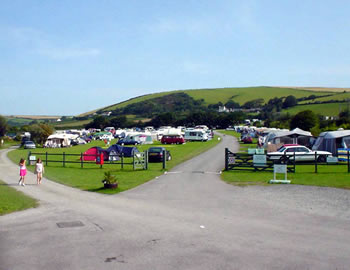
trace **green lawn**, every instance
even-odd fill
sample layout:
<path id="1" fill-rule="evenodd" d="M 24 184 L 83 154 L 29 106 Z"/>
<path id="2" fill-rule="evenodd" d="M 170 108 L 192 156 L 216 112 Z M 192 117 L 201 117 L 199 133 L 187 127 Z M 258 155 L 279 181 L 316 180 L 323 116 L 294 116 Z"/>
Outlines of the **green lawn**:
<path id="1" fill-rule="evenodd" d="M 25 195 L 21 192 L 18 191 L 13 188 L 10 187 L 2 181 L 0 179 L 0 215 L 4 215 L 12 212 L 27 209 L 32 207 L 36 207 L 38 205 L 36 200 Z"/>
<path id="2" fill-rule="evenodd" d="M 296 162 L 296 173 L 288 173 L 287 179 L 291 181 L 292 184 L 317 186 L 332 187 L 350 189 L 350 173 L 347 172 L 347 166 L 345 165 L 338 166 L 332 165 L 318 165 L 318 173 L 315 173 L 315 165 L 299 165 Z M 267 185 L 269 180 L 273 179 L 273 172 L 255 172 L 252 170 L 243 171 L 235 170 L 230 171 L 223 171 L 221 177 L 225 182 L 241 186 L 250 185 Z M 241 143 L 240 152 L 247 152 L 247 148 L 256 148 L 256 143 L 249 146 Z M 219 132 L 228 135 L 239 137 L 239 133 L 233 131 L 219 130 Z M 284 175 L 278 175 L 278 179 L 284 179 Z"/>
<path id="3" fill-rule="evenodd" d="M 54 181 L 70 186 L 84 190 L 101 192 L 102 193 L 116 193 L 133 188 L 150 180 L 164 173 L 161 163 L 149 163 L 149 169 L 133 171 L 132 165 L 125 165 L 123 170 L 120 165 L 111 165 L 105 164 L 102 169 L 96 164 L 85 165 L 82 170 L 79 164 L 67 164 L 65 168 L 62 165 L 62 163 L 52 163 L 45 167 L 45 177 Z M 166 145 L 165 147 L 170 150 L 173 159 L 167 163 L 167 170 L 209 149 L 214 146 L 219 142 L 216 136 L 213 140 L 206 142 L 189 142 L 183 145 Z M 79 154 L 91 147 L 96 146 L 104 146 L 104 143 L 100 141 L 95 141 L 90 144 L 61 149 L 36 149 L 31 152 L 43 152 L 47 151 L 50 153 L 74 153 Z M 101 182 L 105 171 L 110 171 L 118 177 L 119 186 L 117 190 L 107 190 L 102 188 L 103 184 Z M 8 156 L 16 165 L 22 157 L 27 158 L 29 150 L 19 149 L 8 153 Z M 158 144 L 144 145 L 138 147 L 140 151 L 144 151 L 150 147 Z M 66 158 L 69 160 L 79 161 L 79 156 Z M 29 170 L 33 171 L 34 166 L 28 166 Z M 56 156 L 61 160 L 63 158 Z"/>

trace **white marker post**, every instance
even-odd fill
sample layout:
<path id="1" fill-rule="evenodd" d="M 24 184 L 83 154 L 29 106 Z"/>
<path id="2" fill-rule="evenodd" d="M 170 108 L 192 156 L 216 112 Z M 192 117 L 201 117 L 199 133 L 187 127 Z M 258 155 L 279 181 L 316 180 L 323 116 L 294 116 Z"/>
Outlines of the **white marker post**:
<path id="1" fill-rule="evenodd" d="M 270 184 L 280 183 L 285 184 L 289 184 L 292 182 L 289 180 L 287 180 L 287 165 L 284 165 L 274 164 L 274 179 L 269 181 Z M 284 180 L 280 180 L 276 179 L 276 175 L 277 173 L 279 174 L 283 174 L 285 175 Z"/>

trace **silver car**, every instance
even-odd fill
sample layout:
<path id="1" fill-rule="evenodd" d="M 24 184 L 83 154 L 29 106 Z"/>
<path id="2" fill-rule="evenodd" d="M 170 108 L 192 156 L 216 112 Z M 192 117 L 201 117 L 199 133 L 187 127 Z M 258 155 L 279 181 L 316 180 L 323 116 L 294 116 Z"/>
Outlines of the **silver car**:
<path id="1" fill-rule="evenodd" d="M 34 142 L 32 141 L 27 141 L 25 142 L 24 143 L 24 149 L 35 149 L 36 147 Z"/>

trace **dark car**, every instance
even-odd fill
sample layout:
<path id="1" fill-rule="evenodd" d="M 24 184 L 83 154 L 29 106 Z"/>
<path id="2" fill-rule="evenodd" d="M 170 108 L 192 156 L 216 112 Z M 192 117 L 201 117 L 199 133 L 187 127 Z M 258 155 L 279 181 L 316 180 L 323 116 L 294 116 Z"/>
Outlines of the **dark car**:
<path id="1" fill-rule="evenodd" d="M 246 144 L 250 144 L 253 143 L 253 140 L 251 136 L 247 135 L 243 137 L 242 137 L 241 141 Z"/>
<path id="2" fill-rule="evenodd" d="M 170 161 L 172 157 L 171 156 L 170 151 L 166 150 L 166 148 L 164 147 L 152 147 L 148 149 L 148 160 L 151 162 L 162 162 L 163 160 L 164 150 L 166 154 L 166 160 L 169 161 Z"/>
<path id="3" fill-rule="evenodd" d="M 183 137 L 184 136 L 178 135 L 164 135 L 161 139 L 161 143 L 164 144 L 181 144 L 185 143 L 185 141 Z"/>

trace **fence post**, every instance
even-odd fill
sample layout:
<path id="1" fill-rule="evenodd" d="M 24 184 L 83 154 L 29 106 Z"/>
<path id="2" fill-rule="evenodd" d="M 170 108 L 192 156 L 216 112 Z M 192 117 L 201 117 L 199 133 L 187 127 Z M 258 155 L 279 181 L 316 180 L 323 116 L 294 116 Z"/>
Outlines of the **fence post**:
<path id="1" fill-rule="evenodd" d="M 124 155 L 122 152 L 121 157 L 121 169 L 125 168 L 124 167 Z"/>
<path id="2" fill-rule="evenodd" d="M 163 169 L 167 168 L 166 167 L 166 161 L 167 157 L 166 154 L 166 150 L 163 150 Z"/>
<path id="3" fill-rule="evenodd" d="M 349 149 L 347 152 L 347 160 L 348 170 L 348 174 L 350 171 L 350 166 L 349 153 Z"/>
<path id="4" fill-rule="evenodd" d="M 294 151 L 294 159 L 293 163 L 294 169 L 294 174 L 296 170 L 296 159 L 295 155 L 296 155 Z"/>
<path id="5" fill-rule="evenodd" d="M 145 154 L 145 169 L 148 170 L 148 152 L 146 149 Z"/>
<path id="6" fill-rule="evenodd" d="M 225 148 L 225 171 L 229 170 L 228 169 L 228 148 Z"/>
<path id="7" fill-rule="evenodd" d="M 315 173 L 319 172 L 317 170 L 317 162 L 318 164 L 317 157 L 317 151 L 315 151 Z"/>
<path id="8" fill-rule="evenodd" d="M 28 154 L 28 158 L 27 159 L 29 162 L 30 165 L 30 161 L 31 151 L 29 151 Z"/>
<path id="9" fill-rule="evenodd" d="M 83 168 L 83 153 L 81 151 L 81 158 L 80 156 L 81 162 L 81 168 Z"/>
<path id="10" fill-rule="evenodd" d="M 45 163 L 47 167 L 48 164 L 48 152 L 46 152 L 45 157 L 46 155 L 46 158 Z"/>
<path id="11" fill-rule="evenodd" d="M 65 152 L 63 152 L 63 167 L 65 167 Z"/>
<path id="12" fill-rule="evenodd" d="M 133 170 L 135 170 L 135 153 L 133 153 Z"/>

